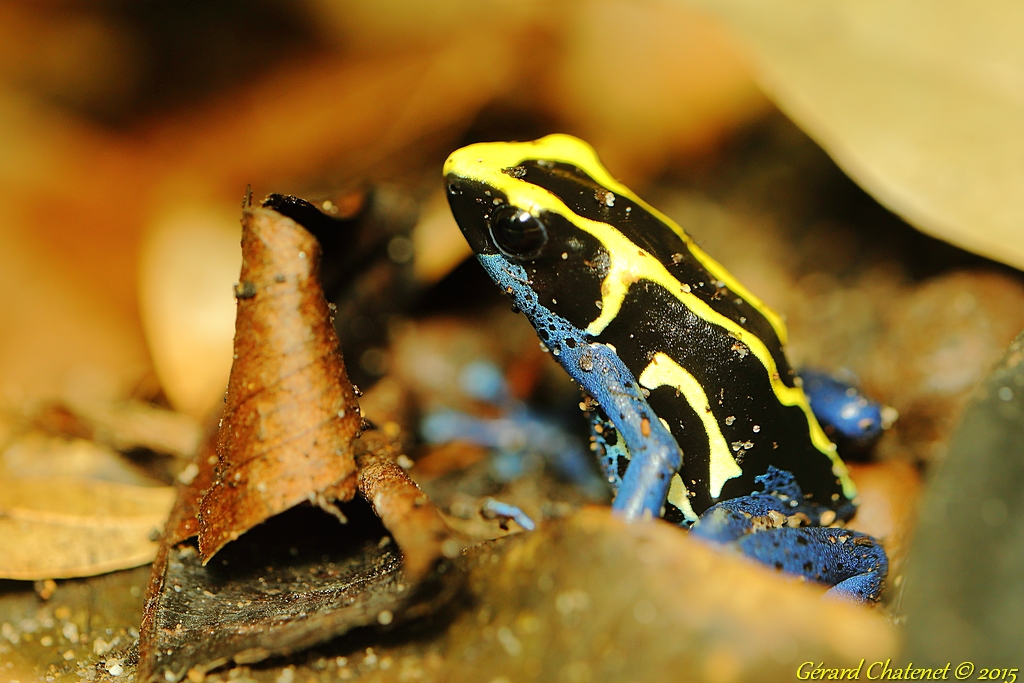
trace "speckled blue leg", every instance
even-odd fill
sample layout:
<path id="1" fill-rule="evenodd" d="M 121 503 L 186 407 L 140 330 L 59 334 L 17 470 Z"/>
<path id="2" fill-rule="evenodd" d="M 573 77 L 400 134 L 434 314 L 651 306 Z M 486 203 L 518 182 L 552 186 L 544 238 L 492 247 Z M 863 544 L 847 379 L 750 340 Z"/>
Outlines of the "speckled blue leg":
<path id="1" fill-rule="evenodd" d="M 592 441 L 605 481 L 611 486 L 613 493 L 617 493 L 622 484 L 620 462 L 620 458 L 627 464 L 629 460 L 629 454 L 613 423 L 598 408 L 588 413 L 591 423 Z"/>
<path id="2" fill-rule="evenodd" d="M 630 455 L 630 461 L 612 506 L 615 511 L 630 520 L 646 516 L 660 517 L 668 493 L 671 477 L 681 466 L 681 449 L 650 407 L 631 373 L 614 352 L 605 345 L 590 342 L 581 348 L 562 351 L 563 365 L 575 364 L 575 371 L 570 373 L 584 389 L 595 399 L 612 422 Z"/>
<path id="3" fill-rule="evenodd" d="M 717 543 L 734 543 L 746 555 L 776 569 L 805 577 L 809 580 L 832 586 L 827 595 L 833 598 L 862 602 L 877 601 L 889 566 L 884 550 L 875 539 L 865 534 L 844 529 L 814 526 L 835 516 L 827 508 L 807 502 L 791 473 L 772 468 L 757 480 L 765 485 L 764 491 L 720 503 L 708 509 L 693 526 L 695 536 Z"/>
<path id="4" fill-rule="evenodd" d="M 825 597 L 834 600 L 854 602 L 877 602 L 880 598 L 888 568 L 888 560 L 884 550 L 878 547 L 878 561 L 883 563 L 880 570 L 868 571 L 851 577 L 838 583 L 826 592 Z"/>
<path id="5" fill-rule="evenodd" d="M 633 375 L 612 349 L 605 345 L 592 342 L 586 333 L 540 303 L 536 292 L 528 285 L 529 279 L 525 269 L 500 257 L 480 254 L 477 258 L 492 278 L 512 299 L 515 305 L 527 315 L 552 353 L 569 374 L 601 407 L 616 428 L 631 456 L 630 462 L 612 507 L 615 512 L 630 520 L 645 517 L 660 517 L 668 492 L 672 476 L 681 466 L 682 452 L 675 440 L 650 407 Z"/>
<path id="6" fill-rule="evenodd" d="M 831 514 L 832 520 L 836 516 L 823 506 L 810 503 L 804 499 L 802 491 L 791 473 L 769 466 L 767 473 L 758 477 L 756 481 L 764 486 L 764 490 L 745 496 L 720 502 L 704 512 L 692 528 L 693 533 L 700 537 L 716 543 L 727 543 L 736 541 L 751 533 L 788 524 L 790 517 L 794 517 L 793 524 L 821 525 L 823 515 Z"/>
<path id="7" fill-rule="evenodd" d="M 875 539 L 865 534 L 845 529 L 825 527 L 806 527 L 802 528 L 781 528 L 745 536 L 737 543 L 744 554 L 778 570 L 804 576 L 809 580 L 833 587 L 826 593 L 829 597 L 857 602 L 872 602 L 878 600 L 888 568 L 888 562 L 884 551 Z"/>

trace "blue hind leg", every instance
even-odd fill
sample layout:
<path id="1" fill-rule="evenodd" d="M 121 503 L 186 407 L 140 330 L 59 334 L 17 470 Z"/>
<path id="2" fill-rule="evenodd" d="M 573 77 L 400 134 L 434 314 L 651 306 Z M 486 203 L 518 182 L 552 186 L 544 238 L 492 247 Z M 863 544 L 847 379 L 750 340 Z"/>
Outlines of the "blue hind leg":
<path id="1" fill-rule="evenodd" d="M 705 511 L 693 528 L 694 535 L 716 543 L 733 543 L 746 555 L 778 570 L 804 577 L 808 580 L 833 587 L 826 594 L 832 598 L 860 602 L 873 602 L 879 599 L 888 566 L 885 551 L 875 539 L 865 534 L 845 529 L 817 526 L 830 512 L 827 508 L 807 502 L 791 474 L 770 467 L 768 473 L 756 479 L 765 485 L 765 491 L 722 502 Z"/>
<path id="2" fill-rule="evenodd" d="M 780 528 L 760 533 L 751 533 L 738 541 L 739 549 L 746 555 L 778 570 L 803 576 L 809 580 L 833 587 L 826 593 L 829 597 L 857 602 L 873 602 L 879 599 L 888 564 L 884 550 L 875 539 L 865 534 L 844 529 L 821 527 Z"/>

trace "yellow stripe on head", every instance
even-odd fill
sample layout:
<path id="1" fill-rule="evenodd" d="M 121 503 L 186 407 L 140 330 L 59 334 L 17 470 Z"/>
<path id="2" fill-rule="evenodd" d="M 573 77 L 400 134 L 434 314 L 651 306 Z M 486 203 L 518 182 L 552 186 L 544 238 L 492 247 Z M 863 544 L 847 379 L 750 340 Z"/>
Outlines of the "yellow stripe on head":
<path id="1" fill-rule="evenodd" d="M 573 136 L 562 134 L 552 134 L 534 141 L 522 142 L 494 142 L 469 145 L 453 152 L 445 162 L 444 173 L 475 180 L 494 187 L 509 195 L 509 202 L 532 212 L 530 208 L 514 200 L 509 192 L 514 183 L 525 184 L 502 172 L 529 160 L 542 160 L 576 166 L 608 190 L 627 198 L 660 220 L 682 239 L 691 253 L 712 276 L 723 283 L 765 317 L 784 346 L 788 340 L 788 332 L 780 316 L 746 288 L 727 270 L 697 246 L 683 229 L 669 217 L 648 204 L 610 174 L 600 161 L 594 149 L 587 143 Z"/>

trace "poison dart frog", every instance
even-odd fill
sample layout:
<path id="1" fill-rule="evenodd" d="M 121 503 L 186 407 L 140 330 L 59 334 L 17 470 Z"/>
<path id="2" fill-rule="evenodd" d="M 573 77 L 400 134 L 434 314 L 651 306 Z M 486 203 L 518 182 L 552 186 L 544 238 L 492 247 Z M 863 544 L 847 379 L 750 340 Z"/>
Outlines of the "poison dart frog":
<path id="1" fill-rule="evenodd" d="M 550 135 L 533 142 L 476 143 L 453 152 L 444 165 L 447 197 L 455 219 L 487 273 L 529 319 L 547 349 L 584 391 L 592 423 L 594 444 L 607 480 L 616 492 L 612 510 L 627 520 L 661 516 L 712 542 L 733 542 L 746 554 L 781 570 L 830 586 L 831 597 L 868 602 L 878 600 L 889 563 L 880 544 L 870 536 L 832 526 L 855 515 L 857 490 L 835 448 L 821 427 L 784 352 L 788 332 L 781 318 L 697 246 L 679 226 L 613 178 L 587 143 L 568 135 Z"/>

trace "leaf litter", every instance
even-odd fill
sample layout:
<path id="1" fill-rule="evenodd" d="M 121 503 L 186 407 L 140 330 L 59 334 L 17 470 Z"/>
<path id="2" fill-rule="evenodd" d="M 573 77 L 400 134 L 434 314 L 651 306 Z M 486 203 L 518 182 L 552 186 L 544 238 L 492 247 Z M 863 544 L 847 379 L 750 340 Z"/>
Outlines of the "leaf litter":
<path id="1" fill-rule="evenodd" d="M 353 385 L 348 381 L 328 305 L 319 283 L 320 245 L 302 226 L 269 209 L 246 208 L 242 223 L 243 268 L 235 289 L 238 302 L 234 358 L 224 412 L 214 446 L 209 443 L 198 453 L 190 479 L 182 486 L 151 578 L 141 630 L 137 679 L 172 681 L 198 676 L 229 661 L 244 665 L 303 649 L 360 626 L 388 627 L 428 612 L 449 600 L 461 584 L 461 575 L 450 562 L 463 548 L 436 508 L 396 462 L 402 452 L 401 443 L 364 420 Z"/>

